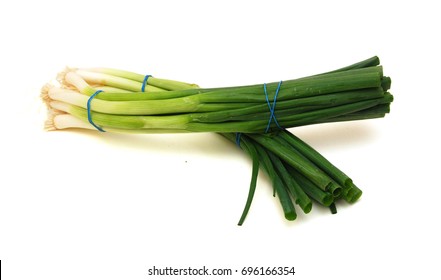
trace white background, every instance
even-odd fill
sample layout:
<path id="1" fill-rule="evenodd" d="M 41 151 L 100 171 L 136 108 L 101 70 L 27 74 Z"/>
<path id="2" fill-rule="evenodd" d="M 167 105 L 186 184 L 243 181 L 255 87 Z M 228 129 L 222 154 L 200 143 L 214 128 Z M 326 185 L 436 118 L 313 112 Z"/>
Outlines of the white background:
<path id="1" fill-rule="evenodd" d="M 3 279 L 148 279 L 147 270 L 154 266 L 229 268 L 240 270 L 246 266 L 295 266 L 297 279 L 440 279 L 440 159 L 439 136 L 440 72 L 439 13 L 434 1 L 346 1 L 107 1 L 3 1 L 0 5 L 1 146 L 0 151 L 0 254 Z M 337 216 L 317 207 L 307 216 L 300 214 L 295 222 L 285 221 L 277 199 L 272 197 L 269 180 L 261 173 L 253 206 L 243 227 L 236 226 L 246 198 L 251 170 L 250 161 L 239 149 L 215 134 L 161 135 L 117 135 L 109 133 L 69 131 L 47 132 L 43 130 L 46 109 L 39 99 L 40 88 L 66 66 L 88 67 L 97 66 L 120 68 L 165 78 L 194 82 L 206 87 L 270 82 L 324 72 L 362 60 L 378 54 L 387 74 L 393 78 L 392 92 L 395 97 L 391 114 L 384 119 L 314 126 L 291 130 L 318 150 L 353 178 L 364 191 L 363 199 L 351 206 L 340 204 Z M 271 279 L 267 277 L 242 276 L 238 273 L 231 277 L 201 277 L 197 279 Z M 272 279 L 293 279 L 290 275 Z"/>

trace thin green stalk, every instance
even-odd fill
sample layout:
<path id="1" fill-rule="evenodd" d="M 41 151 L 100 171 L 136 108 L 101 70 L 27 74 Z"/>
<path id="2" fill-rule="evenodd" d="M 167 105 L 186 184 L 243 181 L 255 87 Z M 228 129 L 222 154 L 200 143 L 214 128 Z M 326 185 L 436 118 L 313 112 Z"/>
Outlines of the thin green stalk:
<path id="1" fill-rule="evenodd" d="M 164 133 L 174 130 L 183 130 L 187 131 L 187 127 L 190 120 L 189 115 L 156 116 L 124 116 L 105 114 L 91 111 L 91 116 L 95 124 L 99 125 L 101 127 L 109 129 L 122 129 L 126 130 L 128 129 L 141 131 L 145 132 L 163 130 Z M 63 108 L 63 110 L 78 118 L 83 120 L 84 122 L 88 122 L 88 117 L 87 110 L 77 106 L 67 105 L 67 108 Z"/>
<path id="2" fill-rule="evenodd" d="M 279 142 L 275 139 L 269 136 L 258 134 L 250 134 L 249 136 L 255 141 L 267 149 L 272 152 L 284 161 L 293 167 L 310 180 L 318 187 L 325 191 L 330 187 L 332 183 L 332 179 L 319 169 L 297 153 L 294 152 L 289 148 L 284 145 L 279 145 Z"/>
<path id="3" fill-rule="evenodd" d="M 389 90 L 391 86 L 391 78 L 389 77 L 383 77 L 381 84 L 381 86 L 385 92 L 386 91 Z"/>
<path id="4" fill-rule="evenodd" d="M 285 128 L 294 127 L 312 124 L 320 122 L 324 122 L 328 119 L 337 117 L 367 109 L 368 109 L 383 103 L 385 101 L 385 97 L 363 101 L 357 102 L 350 104 L 346 104 L 329 108 L 326 108 L 308 112 L 303 113 L 288 117 L 281 118 L 277 118 L 281 126 Z M 277 128 L 273 123 L 271 128 Z"/>
<path id="5" fill-rule="evenodd" d="M 343 115 L 341 116 L 330 118 L 325 120 L 319 121 L 316 123 L 338 122 L 346 121 L 361 120 L 372 119 L 377 118 L 381 118 L 385 117 L 386 114 L 390 112 L 390 105 L 388 104 L 381 104 L 371 108 L 348 114 Z"/>
<path id="6" fill-rule="evenodd" d="M 296 219 L 297 215 L 293 204 L 289 194 L 281 179 L 278 177 L 271 160 L 268 155 L 265 149 L 259 145 L 255 145 L 258 152 L 261 164 L 268 175 L 271 179 L 276 192 L 282 207 L 286 219 L 291 221 Z"/>
<path id="7" fill-rule="evenodd" d="M 318 152 L 310 146 L 300 139 L 291 133 L 287 131 L 281 131 L 278 135 L 287 142 L 295 149 L 305 156 L 307 158 L 322 170 L 329 176 L 339 184 L 343 186 L 349 185 L 353 180 L 342 171 L 336 167 L 329 161 Z"/>
<path id="8" fill-rule="evenodd" d="M 352 196 L 348 199 L 350 203 L 353 203 L 357 201 L 362 195 L 362 190 L 357 187 L 356 185 L 352 184 L 351 185 L 352 190 L 351 195 Z"/>
<path id="9" fill-rule="evenodd" d="M 80 71 L 90 72 L 94 73 L 105 74 L 138 82 L 142 84 L 145 78 L 145 75 L 139 74 L 133 72 L 116 69 L 108 68 L 87 68 L 83 69 L 77 69 Z M 196 84 L 192 84 L 178 81 L 165 79 L 161 79 L 151 76 L 147 79 L 147 84 L 169 91 L 195 88 L 199 88 Z M 118 88 L 122 87 L 119 83 Z"/>
<path id="10" fill-rule="evenodd" d="M 375 99 L 348 104 L 301 113 L 291 116 L 276 118 L 281 127 L 287 128 L 313 124 L 330 119 L 373 107 L 383 102 L 383 97 Z M 251 120 L 249 121 L 214 123 L 203 123 L 193 122 L 189 123 L 188 128 L 189 131 L 200 132 L 233 132 L 256 133 L 264 133 L 268 124 L 268 120 Z M 199 113 L 195 115 L 191 115 L 192 121 L 198 121 L 198 119 L 201 115 Z M 271 130 L 281 130 L 275 125 L 273 121 L 270 125 Z M 197 119 L 193 117 L 197 115 Z"/>
<path id="11" fill-rule="evenodd" d="M 341 197 L 347 202 L 351 202 L 351 201 L 353 197 L 355 189 L 351 186 L 353 184 L 349 184 L 342 187 L 342 193 Z"/>
<path id="12" fill-rule="evenodd" d="M 316 185 L 303 175 L 291 166 L 285 162 L 285 166 L 294 179 L 295 179 L 307 195 L 322 205 L 327 206 L 327 207 L 334 201 L 334 197 L 331 193 L 324 191 L 316 186 Z"/>
<path id="13" fill-rule="evenodd" d="M 96 90 L 100 90 L 104 92 L 106 92 L 106 94 L 109 94 L 110 92 L 110 96 L 112 93 L 117 94 L 127 94 L 127 93 L 131 94 L 132 92 L 133 91 L 123 89 L 119 89 L 114 87 L 108 86 L 104 86 L 98 85 L 100 86 L 94 86 L 92 87 Z"/>
<path id="14" fill-rule="evenodd" d="M 300 98 L 277 103 L 277 116 L 283 115 L 283 110 L 288 109 L 289 115 L 293 113 L 300 113 L 313 110 L 351 103 L 383 97 L 384 94 L 381 88 L 372 88 L 345 92 L 335 93 L 318 96 Z M 233 121 L 238 120 L 250 119 L 249 116 L 253 114 L 262 118 L 268 120 L 269 115 L 268 104 L 260 104 L 258 105 L 246 105 L 245 107 L 220 111 L 214 111 L 209 113 L 198 115 L 194 115 L 199 121 L 208 122 Z M 205 105 L 201 105 L 200 109 L 203 109 Z"/>
<path id="15" fill-rule="evenodd" d="M 337 214 L 337 208 L 335 203 L 332 203 L 329 207 L 330 210 L 332 214 Z"/>
<path id="16" fill-rule="evenodd" d="M 189 89 L 187 90 L 164 91 L 158 92 L 150 92 L 147 94 L 144 92 L 130 92 L 129 94 L 126 92 L 103 92 L 99 94 L 96 98 L 109 101 L 126 101 L 149 100 L 160 100 L 176 98 L 184 97 L 199 94 L 202 92 L 200 89 Z"/>
<path id="17" fill-rule="evenodd" d="M 85 81 L 91 85 L 99 84 L 116 88 L 119 88 L 132 91 L 142 91 L 143 84 L 142 81 L 140 82 L 123 78 L 116 76 L 100 73 L 92 72 L 81 70 L 77 70 L 75 71 L 71 71 L 71 73 L 74 73 L 79 76 Z M 145 92 L 157 92 L 164 91 L 166 90 L 161 88 L 150 85 L 146 85 L 144 89 Z M 85 94 L 89 93 L 89 91 L 81 91 Z"/>
<path id="18" fill-rule="evenodd" d="M 352 70 L 345 72 L 326 75 L 322 75 L 315 77 L 293 80 L 284 81 L 280 89 L 277 99 L 280 101 L 312 96 L 316 96 L 330 93 L 369 88 L 376 88 L 381 87 L 382 69 L 378 67 L 367 68 Z M 264 93 L 263 85 L 256 85 L 247 87 L 229 88 L 201 93 L 201 102 L 207 103 L 210 102 L 267 102 Z M 269 100 L 273 102 L 274 94 L 278 86 L 278 82 L 267 83 L 267 89 Z"/>
<path id="19" fill-rule="evenodd" d="M 315 161 L 310 159 L 304 152 L 306 152 L 304 148 L 303 150 L 298 143 L 288 141 L 282 137 L 281 137 L 280 133 L 276 133 L 273 137 L 277 144 L 273 149 L 277 149 L 283 147 L 287 149 L 292 153 L 303 159 L 305 163 L 307 163 L 311 166 L 317 168 L 325 174 L 331 178 L 331 183 L 325 190 L 330 193 L 336 198 L 340 197 L 342 188 L 339 183 L 336 182 L 331 175 L 321 168 L 321 165 L 316 163 Z M 285 134 L 291 134 L 290 132 L 284 131 Z"/>
<path id="20" fill-rule="evenodd" d="M 310 199 L 297 182 L 287 170 L 281 160 L 277 156 L 270 152 L 267 152 L 275 168 L 277 173 L 281 178 L 285 185 L 288 189 L 293 197 L 295 201 L 295 203 L 299 205 L 305 214 L 309 213 L 312 208 L 312 203 Z"/>
<path id="21" fill-rule="evenodd" d="M 241 149 L 248 153 L 252 160 L 252 173 L 249 190 L 248 195 L 245 206 L 239 221 L 237 225 L 242 225 L 250 209 L 255 192 L 257 182 L 257 178 L 259 169 L 259 158 L 258 153 L 254 145 L 245 137 L 235 144 L 239 144 Z M 220 134 L 231 141 L 235 142 L 236 140 L 234 134 Z"/>
<path id="22" fill-rule="evenodd" d="M 137 81 L 125 78 L 120 76 L 116 76 L 103 73 L 94 72 L 78 69 L 74 72 L 81 77 L 87 82 L 91 84 L 96 84 L 96 83 L 117 88 L 126 89 L 132 91 L 143 91 L 143 80 Z M 147 79 L 147 83 L 144 87 L 144 92 L 153 92 L 166 91 L 169 89 L 166 89 L 152 85 L 152 81 L 148 81 L 151 79 Z M 153 80 L 160 80 L 158 79 L 150 78 Z"/>
<path id="23" fill-rule="evenodd" d="M 386 93 L 384 98 L 379 104 L 369 108 L 354 112 L 334 117 L 322 119 L 318 119 L 315 123 L 339 122 L 344 121 L 361 120 L 377 118 L 383 118 L 386 114 L 390 112 L 390 105 L 393 99 L 392 95 Z"/>
<path id="24" fill-rule="evenodd" d="M 367 59 L 353 64 L 339 69 L 324 73 L 325 74 L 340 72 L 341 72 L 354 69 L 359 69 L 369 67 L 376 66 L 380 64 L 380 61 L 378 57 L 377 56 L 373 56 L 373 57 Z"/>

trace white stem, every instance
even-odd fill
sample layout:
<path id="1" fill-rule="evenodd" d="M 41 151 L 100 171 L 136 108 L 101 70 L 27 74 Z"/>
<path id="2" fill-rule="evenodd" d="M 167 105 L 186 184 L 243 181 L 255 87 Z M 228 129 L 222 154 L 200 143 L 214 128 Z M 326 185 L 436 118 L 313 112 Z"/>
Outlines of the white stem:
<path id="1" fill-rule="evenodd" d="M 94 130 L 97 130 L 92 125 L 81 120 L 69 114 L 62 114 L 54 116 L 53 121 L 54 127 L 57 129 L 78 128 Z"/>
<path id="2" fill-rule="evenodd" d="M 50 96 L 49 98 L 49 93 L 50 89 L 54 87 L 54 86 L 48 83 L 41 88 L 41 92 L 40 96 L 43 102 L 47 105 L 49 105 L 49 103 L 51 100 Z"/>
<path id="3" fill-rule="evenodd" d="M 72 105 L 63 102 L 57 101 L 51 101 L 49 104 L 50 108 L 67 113 L 70 113 L 70 106 Z"/>
<path id="4" fill-rule="evenodd" d="M 57 87 L 53 87 L 49 89 L 48 93 L 49 97 L 53 100 L 60 101 L 74 105 L 79 106 L 83 108 L 87 108 L 87 106 L 88 96 L 83 95 L 78 93 L 78 92 L 72 90 L 59 88 Z M 94 100 L 93 102 L 100 101 L 98 100 Z"/>
<path id="5" fill-rule="evenodd" d="M 123 78 L 107 74 L 87 71 L 83 70 L 77 70 L 75 73 L 90 84 L 98 84 L 120 88 L 127 89 L 133 91 L 141 91 L 142 83 L 128 79 Z M 153 89 L 155 87 L 149 86 L 149 88 Z"/>
<path id="6" fill-rule="evenodd" d="M 66 85 L 67 83 L 65 79 L 66 74 L 70 72 L 72 72 L 76 70 L 76 68 L 64 67 L 66 68 L 57 74 L 57 78 L 56 78 L 59 83 L 63 85 Z"/>
<path id="7" fill-rule="evenodd" d="M 76 70 L 76 72 L 75 73 L 89 83 L 99 84 L 104 85 L 106 85 L 106 81 L 108 77 L 105 77 L 109 75 L 107 75 L 99 73 L 86 71 L 84 70 Z"/>
<path id="8" fill-rule="evenodd" d="M 62 102 L 57 102 L 58 104 L 52 104 L 56 101 L 50 103 L 55 106 L 48 111 L 48 117 L 45 123 L 44 129 L 51 131 L 69 128 L 75 128 L 92 129 L 90 130 L 96 129 L 90 124 L 85 122 L 80 119 L 73 116 L 65 113 L 58 109 L 66 109 L 62 106 L 58 106 L 62 104 L 59 104 Z"/>
<path id="9" fill-rule="evenodd" d="M 65 76 L 65 81 L 70 84 L 76 87 L 80 92 L 84 93 L 87 88 L 90 88 L 89 84 L 79 75 L 74 72 L 67 72 Z"/>

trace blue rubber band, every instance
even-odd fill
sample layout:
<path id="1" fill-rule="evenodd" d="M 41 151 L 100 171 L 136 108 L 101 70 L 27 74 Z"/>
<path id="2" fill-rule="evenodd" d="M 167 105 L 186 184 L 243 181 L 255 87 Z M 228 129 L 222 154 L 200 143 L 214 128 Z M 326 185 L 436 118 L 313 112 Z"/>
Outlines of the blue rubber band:
<path id="1" fill-rule="evenodd" d="M 265 132 L 266 134 L 270 129 L 271 124 L 273 120 L 279 129 L 282 129 L 279 124 L 276 118 L 275 113 L 275 108 L 278 94 L 280 90 L 281 84 L 282 86 L 282 81 L 280 81 L 277 88 L 274 97 L 272 106 L 269 100 L 266 83 L 264 83 L 264 92 L 269 109 L 270 113 L 270 116 Z"/>
<path id="2" fill-rule="evenodd" d="M 145 90 L 147 83 L 149 77 L 151 77 L 151 75 L 146 75 L 144 78 L 141 89 L 142 92 L 145 92 Z"/>
<path id="3" fill-rule="evenodd" d="M 241 134 L 243 133 L 236 133 L 236 144 L 240 149 Z"/>
<path id="4" fill-rule="evenodd" d="M 98 126 L 92 121 L 91 112 L 91 102 L 95 96 L 99 94 L 99 93 L 104 91 L 100 90 L 97 90 L 95 93 L 90 96 L 87 102 L 87 114 L 89 123 L 93 125 L 96 129 L 102 132 L 105 132 L 102 128 Z"/>

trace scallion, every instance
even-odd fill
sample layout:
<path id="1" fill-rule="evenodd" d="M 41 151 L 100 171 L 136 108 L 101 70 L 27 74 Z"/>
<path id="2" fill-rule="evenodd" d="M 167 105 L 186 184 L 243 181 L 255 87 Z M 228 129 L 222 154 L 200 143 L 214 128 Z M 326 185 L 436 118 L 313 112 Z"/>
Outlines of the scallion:
<path id="1" fill-rule="evenodd" d="M 340 69 L 321 74 L 288 81 L 246 86 L 215 88 L 200 88 L 195 84 L 153 77 L 116 69 L 100 68 L 90 68 L 84 69 L 68 68 L 58 75 L 59 86 L 47 85 L 42 88 L 42 99 L 49 107 L 49 117 L 45 127 L 49 130 L 56 130 L 70 128 L 96 129 L 95 125 L 110 132 L 137 133 L 217 132 L 238 145 L 251 156 L 253 164 L 250 186 L 246 203 L 238 225 L 243 223 L 249 211 L 255 191 L 259 166 L 263 168 L 271 179 L 275 194 L 279 199 L 286 219 L 295 220 L 297 215 L 293 202 L 301 207 L 304 213 L 310 213 L 312 206 L 311 199 L 330 208 L 332 213 L 337 213 L 335 201 L 342 199 L 351 203 L 357 201 L 363 193 L 349 177 L 311 147 L 286 129 L 292 127 L 321 123 L 357 120 L 384 117 L 389 111 L 393 96 L 388 92 L 392 80 L 384 75 L 377 56 Z M 91 106 L 89 112 L 86 105 L 89 101 Z M 91 99 L 98 90 L 103 91 Z M 88 122 L 93 118 L 94 125 Z"/>

